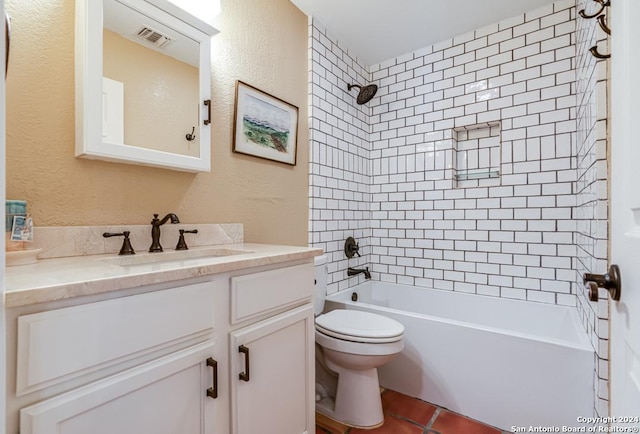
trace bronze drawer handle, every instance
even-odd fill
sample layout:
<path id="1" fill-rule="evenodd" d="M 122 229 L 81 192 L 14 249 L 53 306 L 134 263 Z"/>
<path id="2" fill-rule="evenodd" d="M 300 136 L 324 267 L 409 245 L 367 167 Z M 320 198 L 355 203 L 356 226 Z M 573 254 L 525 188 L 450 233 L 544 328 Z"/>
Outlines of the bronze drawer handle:
<path id="1" fill-rule="evenodd" d="M 218 378 L 217 365 L 218 367 L 217 361 L 212 358 L 208 358 L 206 361 L 207 366 L 212 368 L 213 376 L 213 383 L 212 387 L 207 389 L 206 395 L 211 398 L 215 400 L 218 396 Z"/>
<path id="2" fill-rule="evenodd" d="M 245 347 L 244 345 L 240 345 L 239 348 L 239 352 L 245 354 L 245 371 L 239 374 L 239 379 L 243 381 L 248 382 L 250 381 L 250 361 L 249 348 Z"/>

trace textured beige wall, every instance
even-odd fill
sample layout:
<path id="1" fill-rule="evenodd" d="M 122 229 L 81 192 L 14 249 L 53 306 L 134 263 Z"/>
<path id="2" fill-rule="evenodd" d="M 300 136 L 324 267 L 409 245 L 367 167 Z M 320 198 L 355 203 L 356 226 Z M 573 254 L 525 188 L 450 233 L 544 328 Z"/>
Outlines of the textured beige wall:
<path id="1" fill-rule="evenodd" d="M 37 1 L 7 0 L 7 8 L 13 19 L 11 62 L 7 85 L 7 198 L 27 199 L 36 226 L 75 225 L 147 224 L 154 213 L 176 212 L 185 223 L 210 223 L 239 222 L 245 225 L 246 241 L 307 245 L 308 187 L 307 65 L 307 18 L 288 0 L 222 0 L 222 12 L 216 23 L 222 32 L 213 39 L 212 72 L 213 129 L 212 134 L 212 173 L 190 174 L 161 169 L 74 158 L 74 0 L 41 0 Z M 240 79 L 299 107 L 298 162 L 295 167 L 232 153 L 232 132 L 235 79 Z"/>
<path id="2" fill-rule="evenodd" d="M 123 83 L 124 91 L 124 144 L 196 157 L 199 157 L 199 136 L 196 132 L 196 139 L 190 142 L 185 137 L 199 122 L 200 93 L 199 88 L 199 69 L 191 65 L 127 39 L 116 33 L 106 29 L 103 32 L 103 76 Z"/>

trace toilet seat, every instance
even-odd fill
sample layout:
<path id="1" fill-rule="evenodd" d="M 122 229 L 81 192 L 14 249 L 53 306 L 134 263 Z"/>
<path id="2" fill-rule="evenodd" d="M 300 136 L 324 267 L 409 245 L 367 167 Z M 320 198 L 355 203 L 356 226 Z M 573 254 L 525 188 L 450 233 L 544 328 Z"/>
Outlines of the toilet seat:
<path id="1" fill-rule="evenodd" d="M 338 309 L 316 317 L 316 331 L 325 335 L 346 341 L 366 343 L 376 343 L 380 344 L 396 342 L 402 339 L 404 331 L 404 326 L 396 320 L 369 312 L 351 310 Z"/>

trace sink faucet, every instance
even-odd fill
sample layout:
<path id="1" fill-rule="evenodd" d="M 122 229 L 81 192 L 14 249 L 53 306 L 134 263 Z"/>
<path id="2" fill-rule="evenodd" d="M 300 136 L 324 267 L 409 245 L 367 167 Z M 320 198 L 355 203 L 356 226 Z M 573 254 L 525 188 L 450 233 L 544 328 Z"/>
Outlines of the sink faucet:
<path id="1" fill-rule="evenodd" d="M 364 269 L 358 269 L 349 267 L 347 271 L 348 276 L 355 276 L 359 274 L 363 274 L 365 275 L 365 279 L 371 279 L 371 275 L 369 271 L 369 268 L 367 267 Z"/>
<path id="2" fill-rule="evenodd" d="M 168 213 L 163 219 L 159 220 L 158 218 L 158 214 L 154 214 L 153 220 L 151 221 L 152 229 L 151 233 L 152 237 L 152 244 L 149 249 L 149 253 L 157 252 L 161 252 L 164 250 L 160 244 L 160 226 L 166 223 L 169 219 L 172 224 L 180 223 L 179 218 L 173 213 Z"/>

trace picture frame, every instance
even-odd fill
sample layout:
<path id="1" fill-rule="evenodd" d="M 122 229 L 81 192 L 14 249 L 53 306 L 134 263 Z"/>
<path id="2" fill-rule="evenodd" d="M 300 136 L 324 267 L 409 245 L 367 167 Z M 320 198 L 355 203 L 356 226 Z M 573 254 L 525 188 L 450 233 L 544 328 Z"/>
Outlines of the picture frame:
<path id="1" fill-rule="evenodd" d="M 233 152 L 254 156 L 295 166 L 297 153 L 298 107 L 267 93 L 239 80 L 236 83 L 236 101 L 234 115 Z"/>

